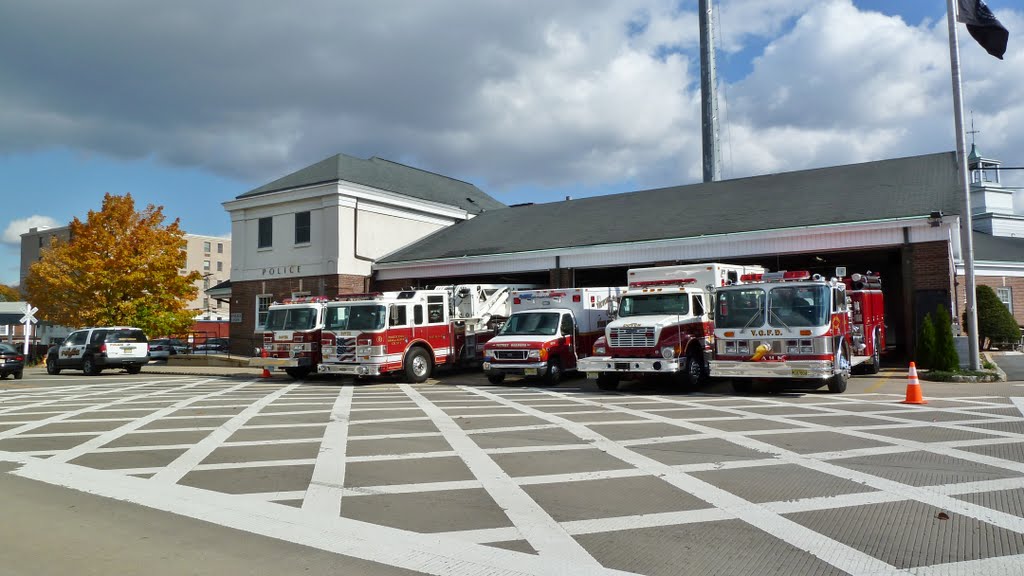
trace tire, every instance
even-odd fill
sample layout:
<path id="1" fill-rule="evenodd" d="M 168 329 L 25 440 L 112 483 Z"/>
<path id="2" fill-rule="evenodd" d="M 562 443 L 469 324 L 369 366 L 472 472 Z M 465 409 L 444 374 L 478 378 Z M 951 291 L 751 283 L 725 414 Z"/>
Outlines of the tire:
<path id="1" fill-rule="evenodd" d="M 698 354 L 687 354 L 684 368 L 683 381 L 684 385 L 691 387 L 696 387 L 701 384 L 706 380 L 707 372 L 702 359 Z"/>
<path id="2" fill-rule="evenodd" d="M 422 348 L 416 347 L 409 350 L 405 356 L 404 365 L 405 379 L 411 383 L 421 383 L 426 381 L 430 376 L 432 368 L 432 363 L 429 354 Z"/>
<path id="3" fill-rule="evenodd" d="M 830 378 L 828 382 L 828 390 L 832 393 L 842 393 L 846 391 L 850 372 L 850 352 L 848 347 L 844 341 L 836 355 L 835 362 L 841 366 L 840 371 Z"/>
<path id="4" fill-rule="evenodd" d="M 84 374 L 88 376 L 95 376 L 100 373 L 100 369 L 96 365 L 92 357 L 92 356 L 83 358 L 82 369 Z"/>
<path id="5" fill-rule="evenodd" d="M 14 373 L 14 379 L 17 380 L 21 380 L 23 377 L 23 372 L 24 371 L 20 370 Z"/>
<path id="6" fill-rule="evenodd" d="M 620 379 L 617 373 L 602 372 L 598 374 L 596 381 L 598 388 L 603 391 L 616 391 L 618 388 Z"/>
<path id="7" fill-rule="evenodd" d="M 505 379 L 505 374 L 500 372 L 493 372 L 486 375 L 487 379 L 490 383 L 495 385 L 499 385 L 503 383 Z"/>
<path id="8" fill-rule="evenodd" d="M 47 374 L 52 375 L 60 375 L 61 369 L 58 365 L 57 359 L 55 355 L 51 355 L 47 357 L 46 364 L 46 368 Z"/>
<path id="9" fill-rule="evenodd" d="M 741 395 L 747 395 L 752 393 L 753 389 L 753 381 L 748 378 L 733 378 L 731 383 L 734 393 Z"/>
<path id="10" fill-rule="evenodd" d="M 562 371 L 560 361 L 556 359 L 550 359 L 547 368 L 541 382 L 546 386 L 556 386 L 561 382 L 562 376 Z"/>
<path id="11" fill-rule="evenodd" d="M 296 380 L 304 379 L 306 377 L 311 373 L 312 369 L 309 367 L 298 367 L 294 368 L 286 368 L 285 371 L 290 377 Z"/>
<path id="12" fill-rule="evenodd" d="M 872 337 L 872 348 L 873 350 L 871 366 L 866 369 L 866 374 L 878 374 L 880 370 L 880 351 L 878 347 L 879 337 L 878 329 L 876 329 Z"/>
<path id="13" fill-rule="evenodd" d="M 141 372 L 142 368 L 141 366 L 129 366 L 125 368 L 128 374 L 137 374 Z"/>

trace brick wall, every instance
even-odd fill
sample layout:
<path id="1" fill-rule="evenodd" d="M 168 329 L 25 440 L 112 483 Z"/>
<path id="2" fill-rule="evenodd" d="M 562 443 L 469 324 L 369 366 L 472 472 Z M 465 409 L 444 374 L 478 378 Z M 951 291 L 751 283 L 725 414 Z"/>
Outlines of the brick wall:
<path id="1" fill-rule="evenodd" d="M 994 289 L 1006 287 L 1011 288 L 1012 304 L 1012 313 L 1019 326 L 1024 326 L 1024 278 L 999 276 L 981 276 L 975 275 L 975 281 L 976 285 L 986 285 Z M 958 290 L 957 297 L 958 317 L 961 318 L 966 309 L 966 284 L 964 276 L 957 276 Z"/>
<path id="2" fill-rule="evenodd" d="M 946 290 L 953 295 L 953 263 L 950 258 L 948 242 L 932 242 L 927 243 L 914 244 L 912 248 L 911 273 L 913 284 L 915 290 Z"/>
<path id="3" fill-rule="evenodd" d="M 247 355 L 263 340 L 255 335 L 256 314 L 256 297 L 260 295 L 271 294 L 274 301 L 281 301 L 292 296 L 292 292 L 309 292 L 310 296 L 318 296 L 333 297 L 341 293 L 359 293 L 367 291 L 369 286 L 369 277 L 356 275 L 326 275 L 295 278 L 281 278 L 253 281 L 232 282 L 232 292 L 230 304 L 230 311 L 235 314 L 242 313 L 242 322 L 230 324 L 230 333 L 232 353 Z"/>

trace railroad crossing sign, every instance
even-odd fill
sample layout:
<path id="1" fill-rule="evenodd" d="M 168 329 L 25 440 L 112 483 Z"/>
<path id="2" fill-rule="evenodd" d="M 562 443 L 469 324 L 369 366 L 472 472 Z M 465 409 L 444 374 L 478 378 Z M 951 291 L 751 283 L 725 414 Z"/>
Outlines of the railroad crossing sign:
<path id="1" fill-rule="evenodd" d="M 20 318 L 20 323 L 25 324 L 34 324 L 38 322 L 34 315 L 38 311 L 38 307 L 34 307 L 30 304 L 26 302 L 24 310 L 24 315 Z"/>

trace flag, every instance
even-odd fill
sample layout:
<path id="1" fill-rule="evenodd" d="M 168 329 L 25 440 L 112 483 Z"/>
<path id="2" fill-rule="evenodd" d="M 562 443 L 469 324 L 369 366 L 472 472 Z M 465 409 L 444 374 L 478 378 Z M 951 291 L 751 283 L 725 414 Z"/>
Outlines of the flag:
<path id="1" fill-rule="evenodd" d="M 983 0 L 958 0 L 959 7 L 957 20 L 966 24 L 969 33 L 988 53 L 1002 60 L 1007 47 L 1008 39 L 1008 30 L 999 22 Z"/>

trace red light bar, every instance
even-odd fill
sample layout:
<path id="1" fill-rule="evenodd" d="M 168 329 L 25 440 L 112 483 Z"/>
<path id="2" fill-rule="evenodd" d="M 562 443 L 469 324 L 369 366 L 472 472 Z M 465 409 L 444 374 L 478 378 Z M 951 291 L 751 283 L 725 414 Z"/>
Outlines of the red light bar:
<path id="1" fill-rule="evenodd" d="M 785 271 L 783 274 L 783 280 L 806 280 L 811 277 L 810 272 L 806 271 Z"/>
<path id="2" fill-rule="evenodd" d="M 741 282 L 754 282 L 761 281 L 763 275 L 760 273 L 747 273 L 749 274 L 744 274 L 740 277 Z"/>
<path id="3" fill-rule="evenodd" d="M 581 302 L 581 296 L 578 294 L 574 294 L 572 297 L 572 301 L 575 302 Z"/>
<path id="4" fill-rule="evenodd" d="M 630 282 L 628 286 L 632 287 L 668 286 L 696 283 L 696 278 L 683 278 L 681 279 L 660 280 L 648 281 Z"/>
<path id="5" fill-rule="evenodd" d="M 282 304 L 291 304 L 314 303 L 320 303 L 329 301 L 326 297 L 318 296 L 308 296 L 306 297 L 300 297 L 284 299 Z"/>

